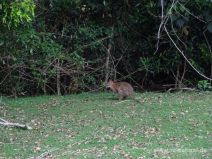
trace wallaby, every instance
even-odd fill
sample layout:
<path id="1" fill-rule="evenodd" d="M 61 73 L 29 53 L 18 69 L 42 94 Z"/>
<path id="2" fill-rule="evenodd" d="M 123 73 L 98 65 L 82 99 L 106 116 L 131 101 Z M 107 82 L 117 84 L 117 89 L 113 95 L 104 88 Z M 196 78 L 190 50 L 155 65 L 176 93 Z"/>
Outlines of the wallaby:
<path id="1" fill-rule="evenodd" d="M 111 80 L 110 79 L 107 83 L 106 87 L 111 89 L 113 92 L 118 93 L 118 99 L 121 100 L 127 97 L 129 97 L 133 98 L 133 94 L 134 92 L 133 88 L 129 83 L 125 82 L 118 82 Z"/>

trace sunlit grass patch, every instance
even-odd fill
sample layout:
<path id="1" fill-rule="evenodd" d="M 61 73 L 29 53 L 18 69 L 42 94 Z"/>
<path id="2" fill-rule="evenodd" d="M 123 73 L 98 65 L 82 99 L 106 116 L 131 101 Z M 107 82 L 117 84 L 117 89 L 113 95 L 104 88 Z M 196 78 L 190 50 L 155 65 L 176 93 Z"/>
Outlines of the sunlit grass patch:
<path id="1" fill-rule="evenodd" d="M 136 99 L 139 99 L 140 103 L 130 99 L 120 102 L 116 98 L 112 93 L 82 93 L 82 94 L 62 96 L 63 97 L 51 96 L 46 96 L 12 99 L 2 99 L 0 109 L 0 116 L 5 119 L 21 123 L 28 123 L 34 130 L 22 130 L 11 128 L 0 127 L 0 157 L 5 158 L 13 158 L 17 157 L 24 158 L 35 157 L 48 153 L 55 158 L 140 158 L 211 158 L 212 154 L 211 145 L 212 123 L 211 119 L 212 115 L 212 93 L 136 93 Z"/>

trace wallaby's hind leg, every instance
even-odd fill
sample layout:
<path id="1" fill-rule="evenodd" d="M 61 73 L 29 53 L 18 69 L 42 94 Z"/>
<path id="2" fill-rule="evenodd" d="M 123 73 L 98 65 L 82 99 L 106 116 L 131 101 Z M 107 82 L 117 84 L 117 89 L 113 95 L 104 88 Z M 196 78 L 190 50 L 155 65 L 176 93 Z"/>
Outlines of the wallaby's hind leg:
<path id="1" fill-rule="evenodd" d="M 123 100 L 124 96 L 120 95 L 118 95 L 118 99 L 121 100 Z"/>

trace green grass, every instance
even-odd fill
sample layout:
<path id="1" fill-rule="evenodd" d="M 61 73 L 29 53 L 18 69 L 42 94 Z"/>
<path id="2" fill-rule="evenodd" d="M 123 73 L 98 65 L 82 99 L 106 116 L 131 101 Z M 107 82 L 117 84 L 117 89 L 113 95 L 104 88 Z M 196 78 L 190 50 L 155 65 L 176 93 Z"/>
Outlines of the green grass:
<path id="1" fill-rule="evenodd" d="M 76 95 L 71 95 L 59 97 L 55 96 L 46 96 L 12 99 L 0 98 L 0 117 L 10 121 L 21 123 L 28 123 L 34 129 L 30 130 L 22 130 L 14 128 L 10 128 L 0 127 L 0 158 L 25 158 L 36 157 L 48 152 L 55 158 L 109 158 L 164 158 L 189 159 L 212 158 L 212 93 L 175 93 L 171 94 L 167 93 L 137 93 L 136 98 L 140 100 L 141 104 L 133 100 L 127 100 L 119 102 L 112 93 L 84 93 Z"/>

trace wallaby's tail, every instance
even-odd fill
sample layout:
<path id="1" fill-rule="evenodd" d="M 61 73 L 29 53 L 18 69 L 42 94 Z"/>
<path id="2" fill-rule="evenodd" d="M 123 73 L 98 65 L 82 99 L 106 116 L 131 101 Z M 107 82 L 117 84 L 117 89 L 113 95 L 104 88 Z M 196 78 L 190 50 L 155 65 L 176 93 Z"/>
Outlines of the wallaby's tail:
<path id="1" fill-rule="evenodd" d="M 140 104 L 144 104 L 138 99 L 142 99 L 140 98 L 136 98 L 135 96 L 131 96 L 131 99 Z"/>

